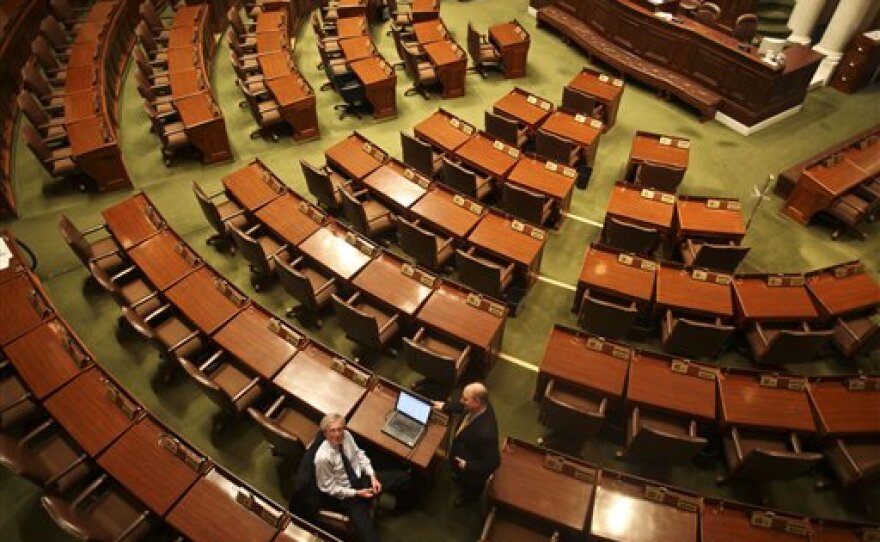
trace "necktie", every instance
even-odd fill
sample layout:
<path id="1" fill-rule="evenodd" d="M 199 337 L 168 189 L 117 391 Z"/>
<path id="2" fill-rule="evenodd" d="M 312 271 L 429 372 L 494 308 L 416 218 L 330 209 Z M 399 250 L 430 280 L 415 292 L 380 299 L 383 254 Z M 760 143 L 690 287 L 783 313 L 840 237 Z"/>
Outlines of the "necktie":
<path id="1" fill-rule="evenodd" d="M 344 452 L 342 444 L 338 449 L 341 457 L 344 469 L 348 478 L 350 485 L 353 489 L 359 489 L 359 480 L 355 473 L 351 464 Z"/>
<path id="2" fill-rule="evenodd" d="M 469 412 L 465 416 L 456 431 L 455 436 L 457 437 L 471 422 L 474 416 Z"/>

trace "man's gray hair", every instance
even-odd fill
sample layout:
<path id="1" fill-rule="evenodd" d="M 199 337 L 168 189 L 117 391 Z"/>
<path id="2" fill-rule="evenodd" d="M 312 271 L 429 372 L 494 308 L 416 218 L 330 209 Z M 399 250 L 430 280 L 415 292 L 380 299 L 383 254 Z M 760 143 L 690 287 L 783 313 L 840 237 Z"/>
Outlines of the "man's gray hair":
<path id="1" fill-rule="evenodd" d="M 332 424 L 339 420 L 344 418 L 341 414 L 337 413 L 329 413 L 324 416 L 321 420 L 319 426 L 322 432 L 326 431 Z"/>
<path id="2" fill-rule="evenodd" d="M 470 390 L 472 398 L 480 403 L 484 405 L 488 403 L 489 399 L 489 394 L 488 390 L 485 385 L 479 382 L 474 382 L 467 385 L 466 389 Z"/>

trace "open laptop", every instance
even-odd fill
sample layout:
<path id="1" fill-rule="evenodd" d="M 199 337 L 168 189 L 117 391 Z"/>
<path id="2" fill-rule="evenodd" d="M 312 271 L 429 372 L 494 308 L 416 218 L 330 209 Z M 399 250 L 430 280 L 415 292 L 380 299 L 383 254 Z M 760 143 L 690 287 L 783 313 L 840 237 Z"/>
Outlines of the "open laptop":
<path id="1" fill-rule="evenodd" d="M 395 408 L 386 421 L 382 431 L 411 448 L 415 446 L 424 431 L 430 415 L 431 409 L 430 403 L 406 392 L 400 391 Z"/>

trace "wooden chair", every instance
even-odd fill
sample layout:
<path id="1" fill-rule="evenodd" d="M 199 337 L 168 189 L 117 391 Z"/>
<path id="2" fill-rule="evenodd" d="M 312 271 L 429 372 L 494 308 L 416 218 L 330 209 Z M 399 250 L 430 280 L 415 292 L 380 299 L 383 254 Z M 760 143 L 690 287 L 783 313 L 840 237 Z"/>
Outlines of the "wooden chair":
<path id="1" fill-rule="evenodd" d="M 750 347 L 756 363 L 763 365 L 778 365 L 790 363 L 801 363 L 810 361 L 816 356 L 820 349 L 830 341 L 833 335 L 833 330 L 813 330 L 806 322 L 802 322 L 799 327 L 794 329 L 784 325 L 772 325 L 755 322 L 752 328 L 746 331 L 746 340 Z"/>
<path id="2" fill-rule="evenodd" d="M 72 175 L 80 172 L 76 164 L 71 156 L 71 149 L 69 146 L 50 148 L 43 139 L 36 129 L 29 124 L 22 125 L 22 133 L 25 139 L 27 145 L 40 162 L 46 171 L 54 178 L 60 178 Z"/>
<path id="3" fill-rule="evenodd" d="M 798 477 L 813 468 L 822 458 L 822 454 L 811 452 L 803 452 L 797 433 L 773 433 L 742 429 L 733 426 L 723 438 L 724 455 L 727 462 L 729 473 L 716 479 L 718 485 L 733 479 L 770 480 L 784 480 Z"/>
<path id="4" fill-rule="evenodd" d="M 421 227 L 417 221 L 411 222 L 401 217 L 397 224 L 398 241 L 404 252 L 415 259 L 416 263 L 431 270 L 441 270 L 450 260 L 455 253 L 452 237 L 443 238 Z"/>
<path id="5" fill-rule="evenodd" d="M 758 17 L 753 13 L 745 13 L 737 17 L 731 32 L 733 37 L 741 43 L 748 45 L 751 45 L 756 33 L 758 24 Z"/>
<path id="6" fill-rule="evenodd" d="M 159 308 L 162 304 L 161 300 L 158 295 L 158 290 L 154 288 L 148 278 L 141 272 L 139 268 L 130 261 L 126 261 L 121 269 L 114 269 L 112 274 L 95 260 L 90 260 L 88 266 L 91 273 L 96 282 L 107 290 L 121 307 L 129 308 L 144 316 Z"/>
<path id="7" fill-rule="evenodd" d="M 838 482 L 847 490 L 872 486 L 880 479 L 880 440 L 877 436 L 848 437 L 832 439 L 824 445 L 823 451 L 827 461 Z"/>
<path id="8" fill-rule="evenodd" d="M 93 467 L 88 455 L 82 449 L 53 419 L 49 418 L 30 430 L 20 438 L 17 439 L 8 434 L 0 433 L 0 464 L 15 474 L 25 478 L 54 494 L 64 494 L 92 473 Z"/>
<path id="9" fill-rule="evenodd" d="M 32 57 L 24 65 L 21 72 L 24 88 L 34 94 L 40 102 L 40 104 L 50 116 L 62 116 L 64 112 L 65 100 L 65 92 L 61 89 L 57 89 L 52 86 L 47 79 L 37 67 L 37 60 Z"/>
<path id="10" fill-rule="evenodd" d="M 566 86 L 563 90 L 561 109 L 566 112 L 575 115 L 579 114 L 605 121 L 605 107 L 593 96 Z"/>
<path id="11" fill-rule="evenodd" d="M 721 15 L 721 9 L 717 4 L 710 2 L 703 2 L 693 10 L 693 17 L 699 22 L 708 26 L 714 26 L 720 17 Z"/>
<path id="12" fill-rule="evenodd" d="M 167 302 L 152 312 L 143 316 L 135 308 L 123 307 L 123 316 L 130 326 L 141 335 L 155 344 L 158 349 L 161 358 L 169 360 L 179 355 L 189 359 L 196 359 L 203 350 L 207 344 L 196 327 L 191 324 L 169 304 Z"/>
<path id="13" fill-rule="evenodd" d="M 335 277 L 316 267 L 308 264 L 303 257 L 299 256 L 291 262 L 286 262 L 276 257 L 275 265 L 279 280 L 284 290 L 298 301 L 298 305 L 290 308 L 286 313 L 288 317 L 295 315 L 320 329 L 323 323 L 320 314 L 323 309 L 329 305 L 332 295 L 338 291 Z"/>
<path id="14" fill-rule="evenodd" d="M 716 358 L 724 349 L 735 332 L 735 326 L 723 324 L 720 317 L 712 318 L 708 321 L 674 314 L 672 310 L 667 309 L 662 324 L 662 342 L 664 351 L 691 357 L 705 357 Z"/>
<path id="15" fill-rule="evenodd" d="M 539 422 L 556 433 L 579 439 L 592 438 L 598 435 L 605 420 L 607 401 L 606 397 L 598 397 L 584 390 L 575 388 L 553 379 L 547 382 L 541 402 L 539 414 Z M 543 441 L 547 437 L 540 437 L 539 443 Z"/>
<path id="16" fill-rule="evenodd" d="M 578 321 L 580 327 L 592 333 L 608 338 L 625 338 L 632 327 L 638 315 L 638 310 L 635 302 L 627 302 L 599 294 L 586 289 L 583 295 Z"/>
<path id="17" fill-rule="evenodd" d="M 404 337 L 401 353 L 401 357 L 413 371 L 422 375 L 424 379 L 414 384 L 413 388 L 431 397 L 447 398 L 451 390 L 457 385 L 470 362 L 471 347 L 467 345 L 461 345 L 421 326 L 412 338 Z"/>
<path id="18" fill-rule="evenodd" d="M 105 224 L 101 224 L 82 230 L 77 229 L 66 215 L 60 214 L 58 222 L 58 228 L 66 243 L 85 267 L 89 266 L 91 262 L 98 266 L 103 268 L 106 272 L 111 274 L 120 269 L 126 261 L 121 252 L 120 248 L 108 230 Z M 101 233 L 100 238 L 96 235 Z"/>
<path id="19" fill-rule="evenodd" d="M 430 99 L 427 88 L 439 86 L 440 81 L 434 67 L 430 61 L 424 60 L 417 56 L 408 48 L 404 47 L 402 50 L 404 55 L 403 60 L 409 74 L 413 79 L 413 85 L 404 91 L 404 96 L 421 95 L 425 100 Z"/>
<path id="20" fill-rule="evenodd" d="M 478 254 L 476 248 L 472 247 L 465 251 L 456 248 L 456 265 L 460 279 L 464 284 L 477 291 L 498 299 L 502 298 L 507 289 L 511 286 L 513 279 L 514 264 L 512 263 L 498 261 L 488 255 Z"/>
<path id="21" fill-rule="evenodd" d="M 547 132 L 539 128 L 536 133 L 535 140 L 535 154 L 546 159 L 568 166 L 575 166 L 580 158 L 580 147 L 572 141 Z"/>
<path id="22" fill-rule="evenodd" d="M 665 464 L 679 464 L 689 462 L 705 447 L 707 439 L 697 436 L 697 423 L 686 418 L 634 406 L 631 412 L 626 437 L 626 449 L 618 453 L 618 457 Z"/>
<path id="23" fill-rule="evenodd" d="M 473 63 L 473 70 L 477 72 L 483 78 L 487 77 L 486 68 L 498 70 L 501 69 L 502 58 L 500 53 L 494 45 L 490 43 L 485 35 L 481 35 L 472 25 L 470 21 L 468 23 L 467 47 Z"/>

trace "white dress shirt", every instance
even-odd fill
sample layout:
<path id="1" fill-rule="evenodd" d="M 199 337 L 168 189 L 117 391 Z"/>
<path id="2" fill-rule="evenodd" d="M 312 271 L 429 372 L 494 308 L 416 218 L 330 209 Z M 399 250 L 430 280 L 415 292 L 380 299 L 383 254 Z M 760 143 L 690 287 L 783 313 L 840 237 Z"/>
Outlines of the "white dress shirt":
<path id="1" fill-rule="evenodd" d="M 325 494 L 338 499 L 353 498 L 358 492 L 352 488 L 341 457 L 339 450 L 326 439 L 316 452 L 315 457 L 316 480 L 318 488 Z M 371 477 L 374 472 L 370 460 L 362 449 L 358 447 L 349 431 L 345 429 L 342 445 L 342 451 L 347 458 L 355 474 L 359 478 L 364 474 Z"/>

